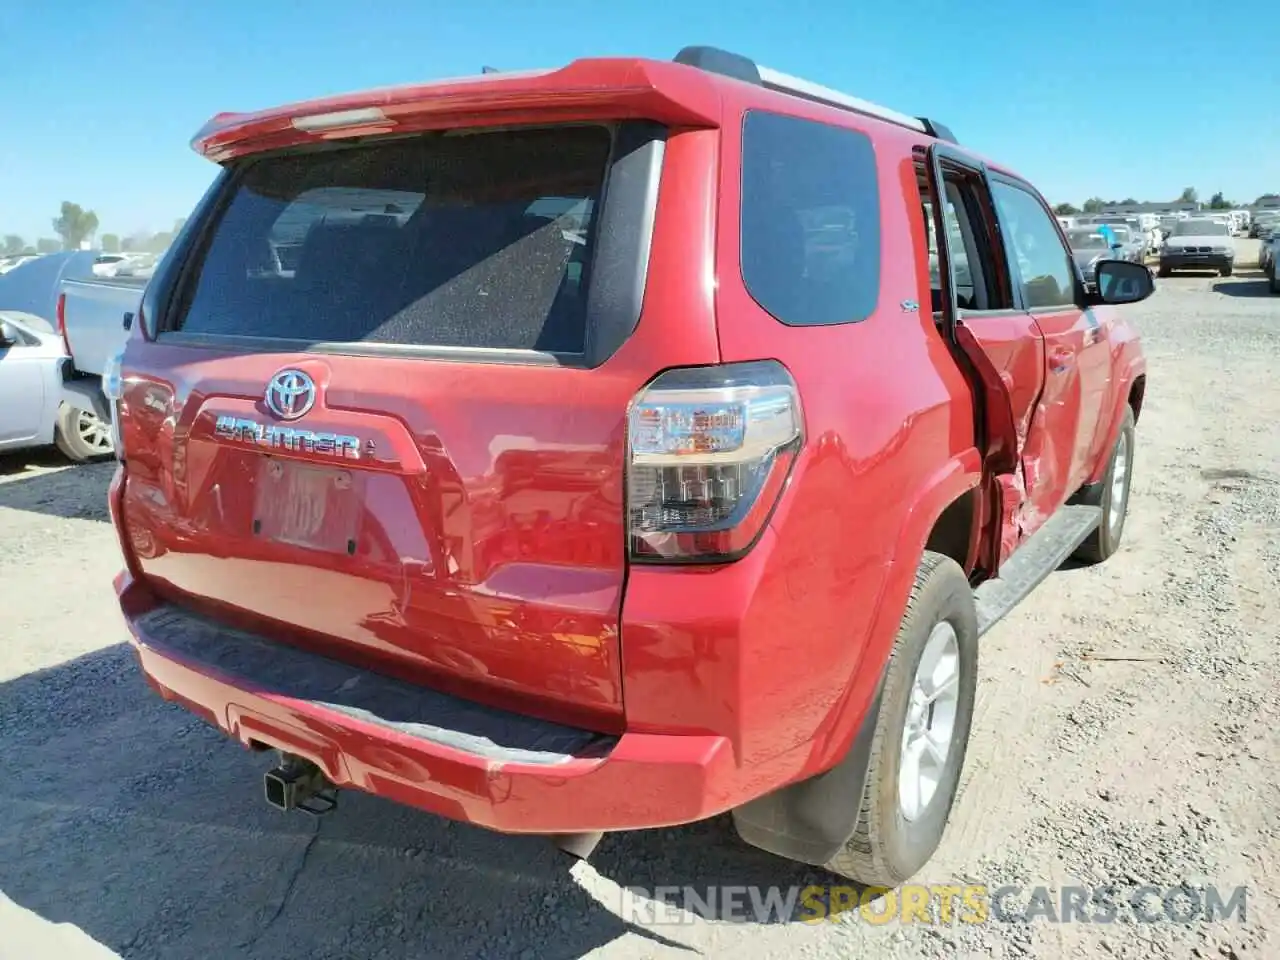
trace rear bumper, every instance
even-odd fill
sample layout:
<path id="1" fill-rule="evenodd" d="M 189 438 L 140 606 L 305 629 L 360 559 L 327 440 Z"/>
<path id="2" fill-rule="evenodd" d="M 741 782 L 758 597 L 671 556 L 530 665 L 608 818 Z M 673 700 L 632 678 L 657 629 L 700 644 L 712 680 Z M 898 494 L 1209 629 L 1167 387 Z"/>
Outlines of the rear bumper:
<path id="1" fill-rule="evenodd" d="M 76 372 L 69 360 L 64 363 L 62 374 L 62 401 L 78 409 L 91 411 L 101 420 L 108 423 L 112 421 L 111 409 L 102 390 L 101 378 L 93 375 L 82 375 Z"/>
<path id="2" fill-rule="evenodd" d="M 313 761 L 336 786 L 358 789 L 444 816 L 511 833 L 561 833 L 666 826 L 702 819 L 725 811 L 763 791 L 758 772 L 749 795 L 740 795 L 741 780 L 728 741 L 722 737 L 629 733 L 611 737 L 492 709 L 428 690 L 218 624 L 183 609 L 152 600 L 123 572 L 115 583 L 146 679 L 166 699 L 179 702 L 245 745 L 280 749 Z"/>

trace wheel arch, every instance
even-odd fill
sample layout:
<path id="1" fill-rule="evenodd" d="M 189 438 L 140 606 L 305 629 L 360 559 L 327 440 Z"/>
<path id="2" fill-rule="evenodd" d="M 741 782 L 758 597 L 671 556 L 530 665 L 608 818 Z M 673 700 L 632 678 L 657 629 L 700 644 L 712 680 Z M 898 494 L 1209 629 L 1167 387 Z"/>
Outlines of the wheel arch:
<path id="1" fill-rule="evenodd" d="M 1140 419 L 1146 384 L 1146 375 L 1144 371 L 1134 377 L 1128 392 L 1128 404 L 1133 411 L 1135 423 Z"/>
<path id="2" fill-rule="evenodd" d="M 923 550 L 941 554 L 954 560 L 968 575 L 975 565 L 975 528 L 981 512 L 980 487 L 976 484 L 961 493 L 942 509 L 929 532 Z"/>
<path id="3" fill-rule="evenodd" d="M 1146 380 L 1145 362 L 1140 355 L 1130 359 L 1112 395 L 1116 400 L 1113 406 L 1105 442 L 1085 486 L 1089 486 L 1100 482 L 1107 469 L 1111 451 L 1116 442 L 1126 410 L 1132 409 L 1135 422 L 1139 421 L 1145 396 Z"/>

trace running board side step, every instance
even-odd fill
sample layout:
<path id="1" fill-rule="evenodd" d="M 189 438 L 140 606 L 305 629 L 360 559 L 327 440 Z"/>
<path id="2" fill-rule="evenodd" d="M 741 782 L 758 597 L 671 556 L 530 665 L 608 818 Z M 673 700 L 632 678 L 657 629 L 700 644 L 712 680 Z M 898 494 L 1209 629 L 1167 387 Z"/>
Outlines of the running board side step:
<path id="1" fill-rule="evenodd" d="M 983 635 L 997 622 L 1006 615 L 1052 572 L 1062 564 L 1099 525 L 1102 515 L 1102 508 L 1086 505 L 1068 505 L 1059 509 L 1021 546 L 1006 560 L 996 577 L 982 583 L 974 590 L 979 636 Z"/>

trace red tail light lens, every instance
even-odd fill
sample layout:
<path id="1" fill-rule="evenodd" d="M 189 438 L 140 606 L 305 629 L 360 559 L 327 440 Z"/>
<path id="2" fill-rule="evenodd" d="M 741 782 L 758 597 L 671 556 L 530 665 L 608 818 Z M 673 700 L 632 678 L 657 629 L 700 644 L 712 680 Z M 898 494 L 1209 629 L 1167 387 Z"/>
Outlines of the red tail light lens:
<path id="1" fill-rule="evenodd" d="M 657 563 L 724 562 L 739 558 L 756 542 L 780 494 L 803 439 L 803 421 L 798 391 L 786 369 L 772 360 L 673 370 L 659 376 L 636 398 L 629 415 L 628 510 L 631 559 Z"/>
<path id="2" fill-rule="evenodd" d="M 60 293 L 56 302 L 56 326 L 57 332 L 61 339 L 63 344 L 64 351 L 68 356 L 72 355 L 71 345 L 67 335 L 65 319 L 65 313 L 66 293 Z"/>

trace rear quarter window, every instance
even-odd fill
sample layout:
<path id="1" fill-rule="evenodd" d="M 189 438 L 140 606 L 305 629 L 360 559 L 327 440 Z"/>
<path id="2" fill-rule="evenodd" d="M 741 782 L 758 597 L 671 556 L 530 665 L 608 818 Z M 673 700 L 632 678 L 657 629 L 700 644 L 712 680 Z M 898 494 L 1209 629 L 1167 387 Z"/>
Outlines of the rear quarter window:
<path id="1" fill-rule="evenodd" d="M 192 334 L 280 339 L 313 343 L 354 343 L 582 353 L 586 334 L 586 301 L 598 208 L 614 135 L 606 126 L 565 126 L 437 134 L 258 158 L 237 173 L 179 306 L 177 329 Z"/>
<path id="2" fill-rule="evenodd" d="M 740 258 L 744 285 L 758 304 L 781 322 L 791 325 L 829 325 L 863 320 L 875 310 L 879 295 L 880 265 L 880 206 L 874 152 L 870 138 L 859 131 L 763 111 L 748 111 L 743 123 Z"/>

